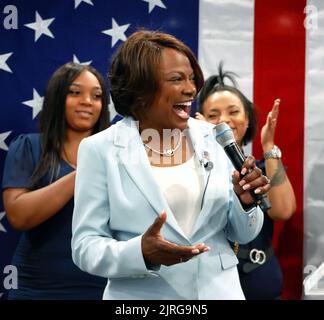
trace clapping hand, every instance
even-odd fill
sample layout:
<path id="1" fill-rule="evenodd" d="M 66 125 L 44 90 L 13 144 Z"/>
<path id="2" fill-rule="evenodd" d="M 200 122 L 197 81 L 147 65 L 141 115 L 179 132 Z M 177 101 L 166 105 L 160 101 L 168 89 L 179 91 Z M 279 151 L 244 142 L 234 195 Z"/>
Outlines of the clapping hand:
<path id="1" fill-rule="evenodd" d="M 274 104 L 272 109 L 268 114 L 266 122 L 264 125 L 261 130 L 261 143 L 264 151 L 265 150 L 270 150 L 273 148 L 274 144 L 274 140 L 275 132 L 277 121 L 279 115 L 279 111 L 280 99 L 275 99 Z"/>

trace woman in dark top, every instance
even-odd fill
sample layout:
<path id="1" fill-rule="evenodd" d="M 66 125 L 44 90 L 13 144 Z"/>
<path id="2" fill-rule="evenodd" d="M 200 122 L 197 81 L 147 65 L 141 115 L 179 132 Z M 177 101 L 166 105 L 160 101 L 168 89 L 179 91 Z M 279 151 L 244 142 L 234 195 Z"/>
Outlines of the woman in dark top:
<path id="1" fill-rule="evenodd" d="M 73 196 L 74 192 L 76 162 L 78 147 L 82 139 L 108 127 L 109 117 L 105 85 L 102 77 L 94 68 L 74 63 L 67 63 L 59 68 L 50 79 L 46 91 L 40 121 L 40 134 L 31 134 L 21 135 L 11 143 L 6 160 L 3 181 L 3 196 L 5 209 L 10 223 L 14 228 L 23 231 L 14 255 L 12 264 L 18 268 L 18 289 L 12 289 L 9 293 L 9 299 L 101 299 L 106 279 L 89 275 L 75 266 L 71 257 L 71 227 L 74 202 Z"/>
<path id="2" fill-rule="evenodd" d="M 233 244 L 234 250 L 237 254 L 239 261 L 238 269 L 241 283 L 246 299 L 279 299 L 281 294 L 283 281 L 281 268 L 277 259 L 273 253 L 272 243 L 274 220 L 288 220 L 296 210 L 296 202 L 293 189 L 281 161 L 281 153 L 279 149 L 274 143 L 275 128 L 278 116 L 280 100 L 276 99 L 273 108 L 268 115 L 266 122 L 261 131 L 261 142 L 265 158 L 256 162 L 257 166 L 271 179 L 271 188 L 268 194 L 271 205 L 271 209 L 264 213 L 264 223 L 260 233 L 253 241 L 245 245 Z M 209 77 L 201 91 L 198 100 L 199 110 L 196 114 L 197 119 L 205 120 L 214 124 L 225 122 L 232 128 L 236 141 L 241 148 L 254 138 L 256 131 L 256 118 L 254 104 L 246 98 L 241 91 L 237 89 L 234 74 L 230 72 L 222 72 L 222 62 L 219 66 L 219 74 Z M 227 85 L 224 81 L 227 77 L 234 85 Z"/>

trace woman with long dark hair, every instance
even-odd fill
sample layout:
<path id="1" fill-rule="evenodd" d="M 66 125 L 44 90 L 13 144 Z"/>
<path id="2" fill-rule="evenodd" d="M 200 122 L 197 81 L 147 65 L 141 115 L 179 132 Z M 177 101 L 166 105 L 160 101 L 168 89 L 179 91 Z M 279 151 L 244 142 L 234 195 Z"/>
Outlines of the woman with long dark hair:
<path id="1" fill-rule="evenodd" d="M 3 197 L 5 210 L 9 221 L 14 228 L 23 232 L 15 252 L 12 264 L 18 268 L 18 289 L 12 289 L 9 293 L 9 299 L 101 299 L 105 282 L 103 278 L 95 277 L 81 271 L 73 264 L 71 256 L 71 225 L 74 203 L 73 199 L 78 148 L 81 140 L 108 127 L 109 123 L 109 115 L 107 107 L 107 98 L 104 80 L 100 74 L 93 67 L 72 63 L 67 63 L 59 68 L 50 79 L 46 91 L 40 121 L 40 133 L 20 135 L 11 145 L 6 160 L 3 181 Z"/>

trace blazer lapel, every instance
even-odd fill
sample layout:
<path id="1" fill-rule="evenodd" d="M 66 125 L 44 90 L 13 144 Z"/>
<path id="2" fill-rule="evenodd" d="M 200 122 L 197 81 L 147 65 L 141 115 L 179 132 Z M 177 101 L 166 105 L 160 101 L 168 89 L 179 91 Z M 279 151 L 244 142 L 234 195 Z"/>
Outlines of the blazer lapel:
<path id="1" fill-rule="evenodd" d="M 117 123 L 121 127 L 116 132 L 115 141 L 115 145 L 121 147 L 118 155 L 120 163 L 123 165 L 130 177 L 137 186 L 154 210 L 158 216 L 164 209 L 167 213 L 167 223 L 180 234 L 187 239 L 181 228 L 180 228 L 159 187 L 152 173 L 152 169 L 143 145 L 138 129 L 138 122 L 133 120 L 130 118 L 126 118 Z"/>
<path id="2" fill-rule="evenodd" d="M 208 184 L 211 170 L 207 170 L 204 166 L 204 162 L 208 161 L 209 149 L 207 142 L 206 144 L 207 137 L 211 136 L 210 135 L 210 132 L 206 130 L 205 132 L 201 132 L 195 125 L 196 124 L 191 121 L 189 121 L 189 136 L 195 153 L 201 165 L 202 170 L 199 171 L 202 173 L 203 180 L 204 192 L 206 191 Z"/>
<path id="3" fill-rule="evenodd" d="M 206 220 L 206 218 L 210 212 L 213 204 L 211 201 L 204 201 L 209 198 L 208 196 L 209 188 L 208 188 L 210 180 L 213 176 L 211 173 L 215 168 L 215 164 L 213 163 L 213 169 L 205 168 L 204 163 L 213 159 L 212 154 L 215 150 L 214 143 L 211 143 L 212 139 L 209 138 L 212 133 L 211 128 L 206 128 L 205 130 L 200 127 L 198 128 L 193 121 L 189 121 L 189 135 L 193 145 L 194 150 L 202 167 L 201 171 L 203 176 L 204 185 L 202 202 L 201 209 L 199 216 L 198 216 L 192 231 L 191 238 L 193 238 L 195 234 L 203 224 Z"/>

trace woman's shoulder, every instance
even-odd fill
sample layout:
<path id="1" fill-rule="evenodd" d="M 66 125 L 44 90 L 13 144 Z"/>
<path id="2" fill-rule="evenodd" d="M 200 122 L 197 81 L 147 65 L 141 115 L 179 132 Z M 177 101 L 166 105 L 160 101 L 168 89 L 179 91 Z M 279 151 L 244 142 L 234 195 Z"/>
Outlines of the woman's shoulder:
<path id="1" fill-rule="evenodd" d="M 37 148 L 37 151 L 40 147 L 40 134 L 38 133 L 29 133 L 27 134 L 20 134 L 11 141 L 9 147 L 9 151 L 13 152 L 11 151 L 17 152 L 18 150 L 27 149 L 33 149 Z"/>
<path id="2" fill-rule="evenodd" d="M 3 178 L 3 188 L 11 187 L 12 188 L 29 188 L 30 178 L 40 157 L 41 148 L 40 145 L 40 138 L 39 134 L 20 134 L 15 138 L 11 141 L 8 152 L 6 156 Z"/>
<path id="3" fill-rule="evenodd" d="M 190 118 L 188 122 L 189 126 L 189 129 L 195 133 L 204 135 L 202 136 L 209 136 L 214 137 L 215 133 L 214 128 L 216 126 L 206 121 L 200 120 L 194 119 L 196 118 Z"/>
<path id="4" fill-rule="evenodd" d="M 114 126 L 116 125 L 111 125 L 110 127 L 101 131 L 91 135 L 83 139 L 81 143 L 84 144 L 101 144 L 110 143 L 108 142 L 112 140 L 112 134 L 114 130 Z"/>
<path id="5" fill-rule="evenodd" d="M 123 118 L 123 119 L 113 124 L 108 128 L 104 130 L 90 136 L 82 140 L 82 144 L 99 145 L 105 145 L 118 144 L 120 140 L 129 139 L 130 136 L 135 133 L 138 135 L 138 129 L 136 129 L 136 121 L 129 118 Z"/>
<path id="6" fill-rule="evenodd" d="M 212 131 L 215 126 L 215 125 L 203 120 L 199 120 L 191 117 L 189 120 L 189 125 L 192 126 L 199 128 L 202 128 L 200 129 L 205 130 Z"/>

